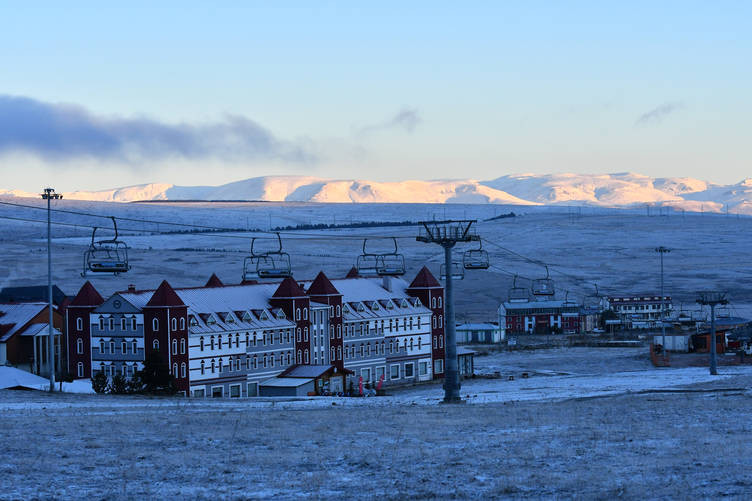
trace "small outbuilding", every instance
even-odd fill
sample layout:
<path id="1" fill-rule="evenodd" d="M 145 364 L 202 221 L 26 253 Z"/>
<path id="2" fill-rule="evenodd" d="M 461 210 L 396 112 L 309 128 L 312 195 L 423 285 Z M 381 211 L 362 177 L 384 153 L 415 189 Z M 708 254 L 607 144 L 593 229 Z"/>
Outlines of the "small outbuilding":
<path id="1" fill-rule="evenodd" d="M 313 394 L 318 395 L 344 393 L 347 374 L 353 375 L 353 372 L 347 369 L 340 369 L 332 365 L 296 365 L 289 368 L 274 378 L 262 382 L 259 388 L 260 396 L 301 396 Z"/>
<path id="2" fill-rule="evenodd" d="M 314 391 L 314 378 L 284 377 L 275 377 L 262 382 L 259 386 L 259 396 L 265 397 L 276 396 L 305 396 Z"/>

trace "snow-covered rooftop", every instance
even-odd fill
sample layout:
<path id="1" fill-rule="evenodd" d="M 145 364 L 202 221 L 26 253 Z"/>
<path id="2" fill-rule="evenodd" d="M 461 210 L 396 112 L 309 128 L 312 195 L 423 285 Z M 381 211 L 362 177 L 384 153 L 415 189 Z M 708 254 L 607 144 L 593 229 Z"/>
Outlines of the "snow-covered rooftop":
<path id="1" fill-rule="evenodd" d="M 261 382 L 261 386 L 282 387 L 296 387 L 301 386 L 310 382 L 314 379 L 313 378 L 291 377 L 275 377 Z"/>
<path id="2" fill-rule="evenodd" d="M 35 302 L 33 303 L 22 303 L 0 304 L 0 326 L 9 326 L 8 330 L 4 332 L 0 338 L 0 342 L 6 341 L 15 334 L 46 307 L 48 303 Z"/>

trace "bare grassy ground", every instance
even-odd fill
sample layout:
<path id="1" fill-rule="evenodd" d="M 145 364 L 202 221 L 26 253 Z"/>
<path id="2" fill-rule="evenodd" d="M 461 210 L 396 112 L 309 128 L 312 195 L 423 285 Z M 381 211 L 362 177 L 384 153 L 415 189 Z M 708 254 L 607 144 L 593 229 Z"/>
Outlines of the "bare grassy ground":
<path id="1" fill-rule="evenodd" d="M 702 498 L 720 496 L 743 499 L 752 491 L 752 395 L 747 391 L 718 389 L 749 387 L 752 380 L 746 375 L 692 388 L 688 393 L 653 393 L 562 401 L 481 405 L 325 408 L 296 410 L 245 408 L 242 402 L 191 401 L 166 399 L 0 392 L 0 403 L 4 404 L 0 461 L 3 499 L 42 498 L 91 498 L 120 499 L 184 497 L 189 498 L 383 498 L 387 499 L 424 498 Z"/>

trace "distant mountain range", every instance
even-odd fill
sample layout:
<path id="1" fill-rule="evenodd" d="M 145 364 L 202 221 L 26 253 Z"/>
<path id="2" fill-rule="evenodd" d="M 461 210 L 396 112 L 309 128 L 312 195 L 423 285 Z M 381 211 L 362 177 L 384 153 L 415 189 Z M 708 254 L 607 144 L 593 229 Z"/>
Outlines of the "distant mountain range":
<path id="1" fill-rule="evenodd" d="M 336 180 L 305 176 L 269 176 L 252 178 L 219 186 L 180 186 L 163 183 L 148 184 L 98 191 L 80 191 L 65 194 L 66 198 L 83 200 L 121 202 L 148 200 L 251 200 L 341 203 L 482 203 L 532 205 L 593 205 L 607 207 L 627 207 L 645 204 L 668 205 L 685 210 L 714 212 L 727 211 L 752 215 L 752 178 L 733 185 L 719 185 L 692 178 L 655 178 L 633 173 L 593 175 L 581 174 L 523 174 L 503 176 L 489 181 L 465 180 L 412 180 L 396 182 L 378 182 L 363 180 Z M 37 196 L 14 190 L 0 190 L 0 195 Z"/>

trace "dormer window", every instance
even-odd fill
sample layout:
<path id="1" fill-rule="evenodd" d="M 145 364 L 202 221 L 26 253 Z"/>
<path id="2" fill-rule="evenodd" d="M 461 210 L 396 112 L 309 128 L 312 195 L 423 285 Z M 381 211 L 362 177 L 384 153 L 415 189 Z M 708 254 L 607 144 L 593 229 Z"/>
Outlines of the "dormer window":
<path id="1" fill-rule="evenodd" d="M 281 320 L 286 318 L 283 310 L 279 309 L 276 313 L 276 318 Z"/>
<path id="2" fill-rule="evenodd" d="M 267 315 L 266 311 L 262 311 L 260 315 L 259 316 L 260 319 L 265 321 L 268 320 L 269 320 L 269 316 Z"/>
<path id="3" fill-rule="evenodd" d="M 234 324 L 235 322 L 235 320 L 233 316 L 231 315 L 227 315 L 225 322 L 229 324 Z"/>
<path id="4" fill-rule="evenodd" d="M 365 307 L 362 303 L 358 303 L 357 306 L 357 310 L 358 312 L 362 312 L 365 311 Z"/>

